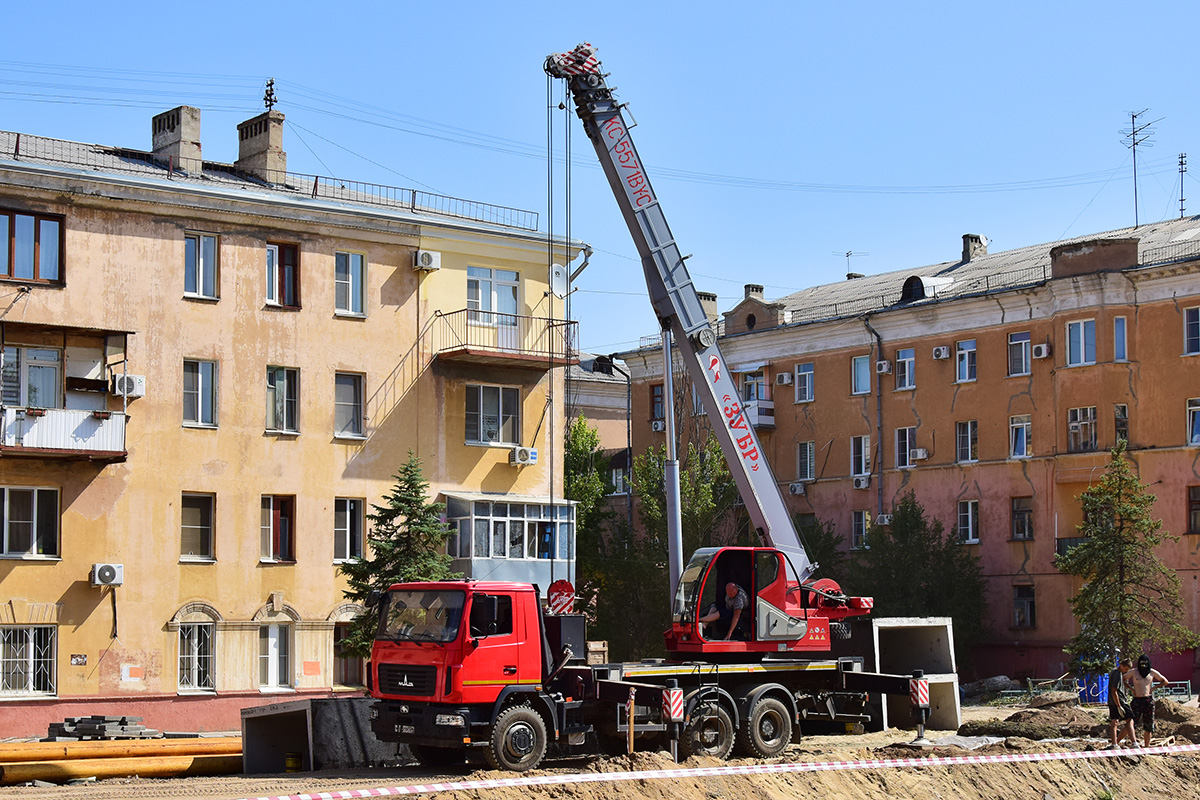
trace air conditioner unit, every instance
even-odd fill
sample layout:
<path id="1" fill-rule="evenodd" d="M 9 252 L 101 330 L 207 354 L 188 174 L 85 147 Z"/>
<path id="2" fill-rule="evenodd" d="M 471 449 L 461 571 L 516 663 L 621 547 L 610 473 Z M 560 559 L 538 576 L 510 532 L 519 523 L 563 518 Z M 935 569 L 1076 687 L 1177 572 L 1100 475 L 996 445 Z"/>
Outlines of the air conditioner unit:
<path id="1" fill-rule="evenodd" d="M 949 359 L 951 354 L 949 346 L 938 346 L 933 348 L 932 353 L 933 360 L 944 360 Z"/>
<path id="2" fill-rule="evenodd" d="M 777 373 L 775 380 L 776 385 L 782 386 L 791 385 L 793 381 L 793 375 L 789 372 Z"/>
<path id="3" fill-rule="evenodd" d="M 853 485 L 855 489 L 864 490 L 869 488 L 871 479 L 870 476 L 855 476 Z"/>
<path id="4" fill-rule="evenodd" d="M 141 397 L 145 395 L 146 381 L 145 376 L 137 375 L 117 374 L 112 376 L 111 387 L 111 394 L 119 396 L 131 397 Z"/>
<path id="5" fill-rule="evenodd" d="M 892 370 L 891 362 L 886 360 L 880 360 L 875 363 L 876 374 L 890 374 Z"/>
<path id="6" fill-rule="evenodd" d="M 416 250 L 414 258 L 414 269 L 421 271 L 432 271 L 440 269 L 441 252 L 426 250 Z"/>
<path id="7" fill-rule="evenodd" d="M 97 563 L 92 565 L 90 576 L 90 584 L 95 587 L 106 586 L 119 586 L 123 584 L 123 575 L 124 569 L 122 564 L 104 563 Z"/>
<path id="8" fill-rule="evenodd" d="M 876 521 L 876 525 L 881 526 L 889 526 L 892 522 L 892 514 L 881 513 L 877 516 Z"/>
<path id="9" fill-rule="evenodd" d="M 665 432 L 666 428 L 665 420 L 653 420 L 651 423 L 651 428 L 652 432 Z"/>
<path id="10" fill-rule="evenodd" d="M 1034 344 L 1031 349 L 1033 359 L 1043 359 L 1049 357 L 1051 354 L 1051 346 L 1047 343 L 1043 343 L 1041 344 Z"/>
<path id="11" fill-rule="evenodd" d="M 788 490 L 791 495 L 802 496 L 806 494 L 805 484 L 802 482 L 793 482 L 789 484 Z"/>
<path id="12" fill-rule="evenodd" d="M 536 448 L 524 447 L 515 447 L 510 450 L 510 465 L 519 466 L 536 465 L 538 458 L 538 453 Z"/>

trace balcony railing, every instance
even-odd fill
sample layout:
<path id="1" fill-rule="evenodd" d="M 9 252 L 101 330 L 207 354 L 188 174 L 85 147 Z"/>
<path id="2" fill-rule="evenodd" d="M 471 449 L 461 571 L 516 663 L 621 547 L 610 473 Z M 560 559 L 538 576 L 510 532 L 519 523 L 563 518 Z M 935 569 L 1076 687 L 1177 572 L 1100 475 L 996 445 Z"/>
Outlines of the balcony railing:
<path id="1" fill-rule="evenodd" d="M 125 445 L 126 414 L 120 412 L 12 407 L 0 407 L 0 418 L 3 426 L 0 447 L 3 456 L 23 456 L 114 461 L 124 460 L 126 454 Z"/>
<path id="2" fill-rule="evenodd" d="M 774 402 L 767 400 L 751 400 L 743 402 L 743 407 L 748 421 L 755 427 L 775 427 L 774 410 Z"/>
<path id="3" fill-rule="evenodd" d="M 429 329 L 432 353 L 441 358 L 496 364 L 519 362 L 524 366 L 560 366 L 577 362 L 574 346 L 577 322 L 470 309 L 447 313 L 438 312 Z"/>

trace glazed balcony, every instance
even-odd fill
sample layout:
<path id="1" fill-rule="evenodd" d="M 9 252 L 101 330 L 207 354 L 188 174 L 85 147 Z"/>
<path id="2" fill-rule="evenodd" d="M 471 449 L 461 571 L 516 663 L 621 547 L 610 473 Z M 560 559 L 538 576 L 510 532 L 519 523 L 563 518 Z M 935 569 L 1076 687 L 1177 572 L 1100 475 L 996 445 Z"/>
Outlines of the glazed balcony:
<path id="1" fill-rule="evenodd" d="M 574 348 L 577 323 L 573 321 L 469 309 L 446 313 L 436 312 L 429 329 L 432 353 L 440 359 L 487 365 L 546 369 L 578 363 Z"/>
<path id="2" fill-rule="evenodd" d="M 773 401 L 767 400 L 749 400 L 743 402 L 743 408 L 748 422 L 756 428 L 775 428 L 774 405 Z"/>
<path id="3" fill-rule="evenodd" d="M 120 412 L 49 408 L 0 407 L 0 420 L 2 424 L 0 439 L 0 458 L 18 457 L 111 462 L 120 462 L 126 459 L 125 439 L 126 415 Z"/>

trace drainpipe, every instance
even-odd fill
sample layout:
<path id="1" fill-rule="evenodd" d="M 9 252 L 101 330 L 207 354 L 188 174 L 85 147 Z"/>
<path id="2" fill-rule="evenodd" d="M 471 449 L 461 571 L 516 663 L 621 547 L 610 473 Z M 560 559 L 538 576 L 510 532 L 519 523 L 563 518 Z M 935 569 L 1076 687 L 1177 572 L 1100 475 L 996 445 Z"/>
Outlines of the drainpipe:
<path id="1" fill-rule="evenodd" d="M 618 371 L 625 378 L 627 386 L 627 408 L 626 421 L 627 435 L 626 456 L 628 475 L 625 488 L 627 511 L 627 517 L 630 533 L 633 529 L 633 516 L 632 489 L 629 480 L 632 476 L 632 426 L 631 375 L 616 364 L 616 354 L 608 356 L 613 368 Z"/>
<path id="2" fill-rule="evenodd" d="M 884 447 L 884 436 L 882 406 L 882 376 L 876 374 L 876 406 L 878 450 L 880 456 L 879 477 L 877 484 L 877 515 L 883 513 L 884 495 L 883 479 Z M 865 327 L 876 340 L 876 346 L 877 360 L 882 360 L 883 356 L 882 343 L 882 337 L 872 326 L 869 321 L 869 315 L 864 315 L 863 320 Z"/>

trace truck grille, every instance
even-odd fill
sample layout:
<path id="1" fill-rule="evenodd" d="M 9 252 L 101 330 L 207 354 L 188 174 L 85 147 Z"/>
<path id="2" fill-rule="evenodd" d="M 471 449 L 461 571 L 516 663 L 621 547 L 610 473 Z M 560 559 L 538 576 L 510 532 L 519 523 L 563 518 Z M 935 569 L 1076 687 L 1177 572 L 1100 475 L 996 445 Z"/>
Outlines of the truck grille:
<path id="1" fill-rule="evenodd" d="M 383 694 L 390 694 L 410 696 L 433 696 L 436 691 L 437 668 L 433 666 L 419 665 L 380 664 L 378 668 L 378 691 Z"/>

